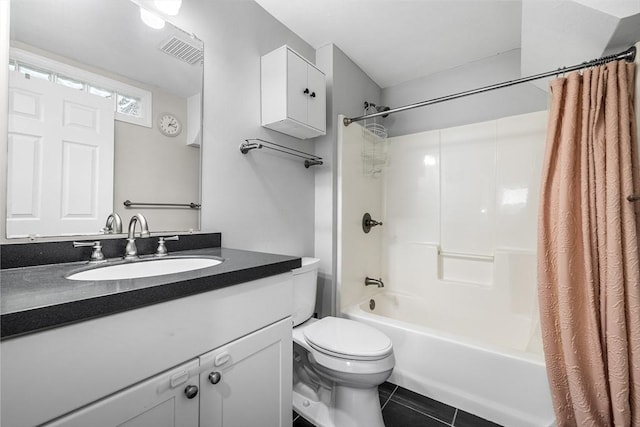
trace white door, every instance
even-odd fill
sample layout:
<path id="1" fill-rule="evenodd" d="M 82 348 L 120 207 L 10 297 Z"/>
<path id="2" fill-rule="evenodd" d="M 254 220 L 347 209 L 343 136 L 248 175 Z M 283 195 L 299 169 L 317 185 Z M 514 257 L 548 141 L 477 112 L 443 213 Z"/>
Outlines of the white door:
<path id="1" fill-rule="evenodd" d="M 196 359 L 163 374 L 158 375 L 139 384 L 131 387 L 68 415 L 51 423 L 45 424 L 45 427 L 175 427 L 198 427 L 199 394 L 198 389 L 198 360 Z"/>
<path id="2" fill-rule="evenodd" d="M 7 190 L 7 237 L 85 234 L 98 233 L 113 208 L 114 126 L 113 101 L 91 94 L 40 79 L 26 78 L 24 74 L 11 71 L 9 89 Z"/>
<path id="3" fill-rule="evenodd" d="M 201 392 L 200 411 L 200 427 L 279 427 L 292 426 L 292 352 L 291 317 L 286 319 L 244 337 L 200 357 L 200 388 Z"/>

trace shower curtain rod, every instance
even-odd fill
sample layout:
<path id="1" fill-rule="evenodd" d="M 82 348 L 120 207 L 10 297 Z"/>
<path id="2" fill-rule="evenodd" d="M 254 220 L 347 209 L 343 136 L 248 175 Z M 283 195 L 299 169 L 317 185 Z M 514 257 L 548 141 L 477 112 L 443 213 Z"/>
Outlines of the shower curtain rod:
<path id="1" fill-rule="evenodd" d="M 562 67 L 556 70 L 508 81 L 487 86 L 432 99 L 409 105 L 399 107 L 388 110 L 352 118 L 344 118 L 342 123 L 346 126 L 354 122 L 376 117 L 391 114 L 455 99 L 515 85 L 561 74 L 607 63 L 616 60 L 624 59 L 628 62 L 634 61 L 636 54 L 636 47 L 633 46 L 628 49 L 617 54 L 606 56 L 569 67 Z"/>

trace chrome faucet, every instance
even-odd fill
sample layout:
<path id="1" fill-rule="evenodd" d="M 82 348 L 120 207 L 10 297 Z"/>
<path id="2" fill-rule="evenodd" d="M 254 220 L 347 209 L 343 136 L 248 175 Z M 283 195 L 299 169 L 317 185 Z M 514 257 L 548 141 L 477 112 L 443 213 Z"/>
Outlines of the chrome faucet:
<path id="1" fill-rule="evenodd" d="M 135 227 L 137 223 L 140 223 L 140 238 L 146 238 L 150 237 L 147 220 L 142 214 L 138 213 L 132 217 L 129 223 L 127 243 L 125 253 L 124 260 L 134 260 L 138 258 L 137 252 L 137 248 L 135 242 Z"/>
<path id="2" fill-rule="evenodd" d="M 118 213 L 113 212 L 108 216 L 106 221 L 105 226 L 102 230 L 105 234 L 116 233 L 122 233 L 122 220 Z"/>
<path id="3" fill-rule="evenodd" d="M 365 280 L 365 286 L 374 285 L 380 288 L 385 286 L 381 278 L 377 279 L 369 278 L 371 277 L 366 277 Z"/>

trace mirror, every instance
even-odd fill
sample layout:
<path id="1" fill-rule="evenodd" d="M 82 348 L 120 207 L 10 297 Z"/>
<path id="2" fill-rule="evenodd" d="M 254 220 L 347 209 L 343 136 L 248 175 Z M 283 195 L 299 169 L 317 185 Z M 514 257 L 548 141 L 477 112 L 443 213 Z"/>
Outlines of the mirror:
<path id="1" fill-rule="evenodd" d="M 153 29 L 142 22 L 140 7 L 131 0 L 11 0 L 11 10 L 6 231 L 7 238 L 102 234 L 109 213 L 116 212 L 121 216 L 125 233 L 130 216 L 139 212 L 146 216 L 151 232 L 198 230 L 200 221 L 200 150 L 202 114 L 203 44 L 201 40 L 167 22 L 162 29 Z M 141 205 L 124 206 L 126 200 Z"/>

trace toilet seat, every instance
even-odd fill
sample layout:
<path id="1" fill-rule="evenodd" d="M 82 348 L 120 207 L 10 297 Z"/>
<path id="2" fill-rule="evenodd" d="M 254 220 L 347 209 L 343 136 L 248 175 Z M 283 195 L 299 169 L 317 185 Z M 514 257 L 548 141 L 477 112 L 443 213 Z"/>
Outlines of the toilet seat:
<path id="1" fill-rule="evenodd" d="M 306 342 L 314 349 L 324 354 L 335 357 L 352 360 L 370 361 L 383 359 L 392 353 L 392 344 L 390 339 L 383 333 L 367 325 L 348 319 L 332 317 L 325 317 L 304 328 L 303 333 Z"/>

